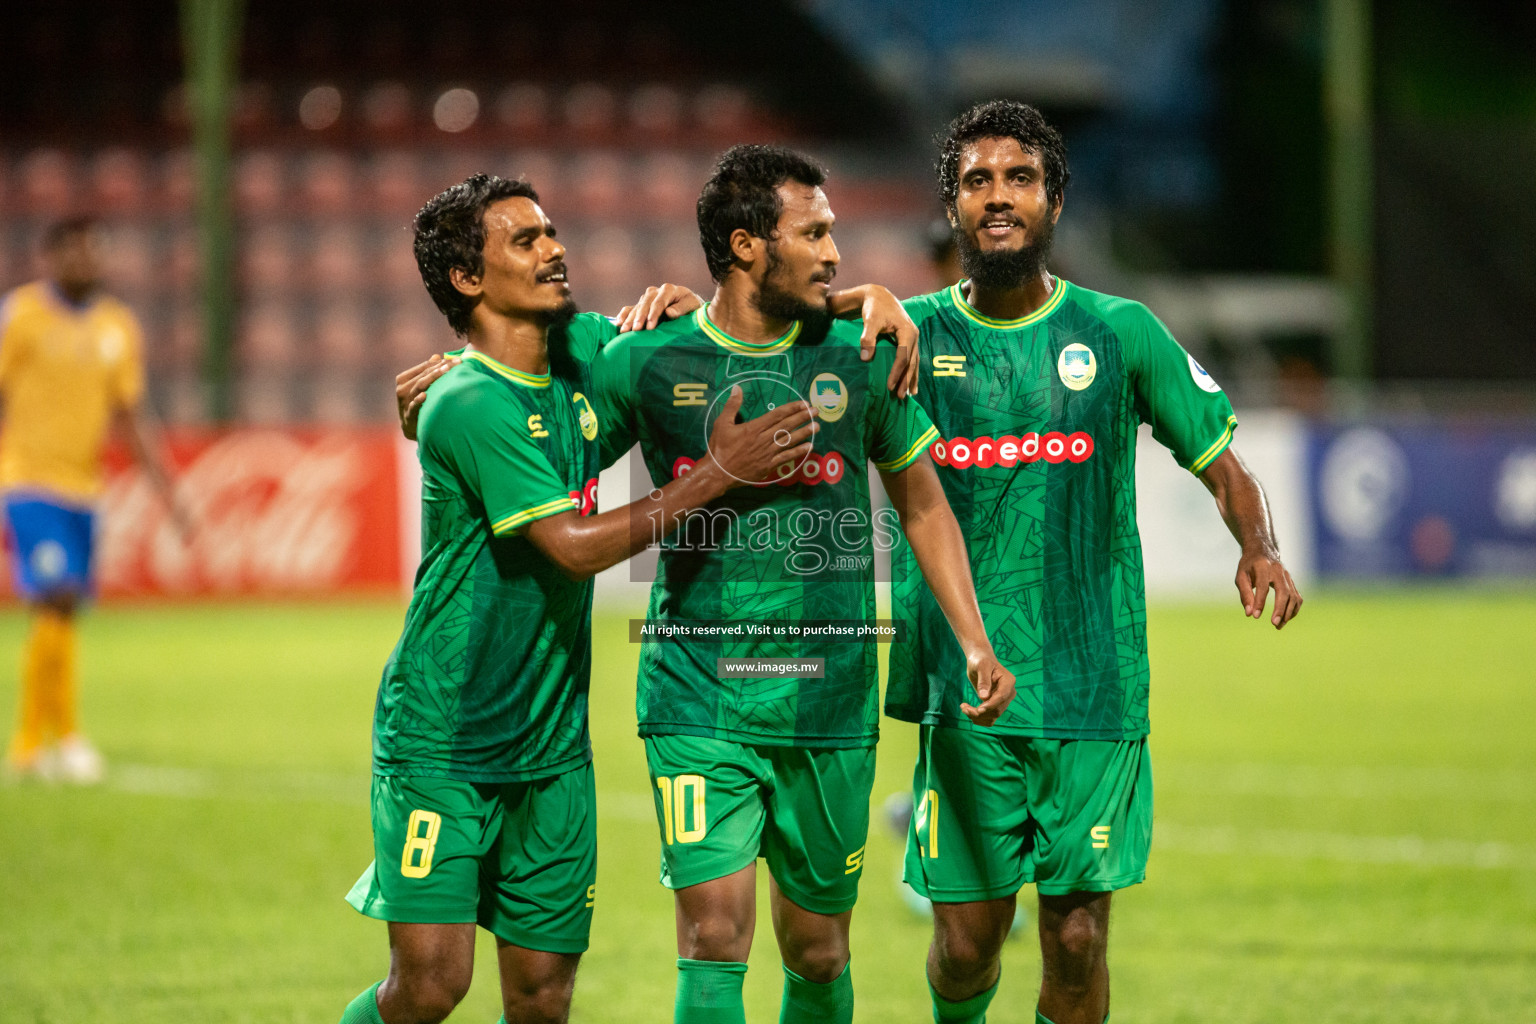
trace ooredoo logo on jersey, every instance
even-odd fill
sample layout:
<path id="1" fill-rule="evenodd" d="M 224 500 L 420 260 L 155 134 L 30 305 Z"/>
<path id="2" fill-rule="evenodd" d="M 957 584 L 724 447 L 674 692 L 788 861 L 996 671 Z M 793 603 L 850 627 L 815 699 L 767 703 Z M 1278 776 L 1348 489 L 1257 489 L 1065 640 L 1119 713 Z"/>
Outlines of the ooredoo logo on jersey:
<path id="1" fill-rule="evenodd" d="M 973 439 L 958 437 L 936 441 L 929 449 L 931 458 L 938 465 L 954 469 L 1003 467 L 1008 468 L 1038 461 L 1056 464 L 1064 462 L 1081 463 L 1087 460 L 1095 450 L 1091 435 L 1080 431 L 1069 434 L 1052 431 L 1044 434 L 1030 432 L 1020 436 L 1006 435 L 996 438 L 984 436 Z"/>

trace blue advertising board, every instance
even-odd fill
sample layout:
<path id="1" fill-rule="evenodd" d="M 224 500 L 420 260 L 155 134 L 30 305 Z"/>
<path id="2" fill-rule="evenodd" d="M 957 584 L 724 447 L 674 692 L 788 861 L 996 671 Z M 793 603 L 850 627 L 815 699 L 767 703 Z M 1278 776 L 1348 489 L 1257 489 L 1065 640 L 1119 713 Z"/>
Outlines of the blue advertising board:
<path id="1" fill-rule="evenodd" d="M 1399 578 L 1412 576 L 1511 577 L 1536 578 L 1536 424 L 1517 427 L 1441 424 L 1405 425 L 1372 423 L 1341 425 L 1314 425 L 1309 435 L 1307 461 L 1317 570 L 1332 579 Z"/>

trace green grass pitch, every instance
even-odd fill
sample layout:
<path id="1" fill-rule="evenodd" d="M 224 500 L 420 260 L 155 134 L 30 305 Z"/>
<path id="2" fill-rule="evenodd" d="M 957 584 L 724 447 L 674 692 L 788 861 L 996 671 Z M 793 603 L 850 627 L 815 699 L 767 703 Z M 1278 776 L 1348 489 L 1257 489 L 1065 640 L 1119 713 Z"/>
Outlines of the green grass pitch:
<path id="1" fill-rule="evenodd" d="M 1498 1022 L 1536 1022 L 1536 594 L 1434 590 L 1402 594 L 1320 592 L 1281 636 L 1227 606 L 1154 607 L 1151 619 L 1157 830 L 1149 881 L 1117 897 L 1110 950 L 1116 1022 Z M 347 1001 L 385 973 L 385 928 L 354 913 L 340 898 L 371 856 L 367 806 L 369 724 L 377 675 L 402 619 L 398 604 L 97 608 L 83 626 L 84 722 L 111 762 L 111 780 L 99 789 L 0 786 L 0 1023 L 50 1024 L 198 1022 L 335 1022 Z M 656 883 L 657 838 L 633 713 L 633 663 L 622 616 L 599 616 L 592 706 L 600 795 L 600 883 L 593 943 L 578 980 L 574 1021 L 669 1022 L 675 958 L 670 895 Z M 877 813 L 852 938 L 859 1021 L 923 1021 L 929 1016 L 922 972 L 928 927 L 902 907 L 894 887 L 901 849 Z M 1033 931 L 1009 945 L 992 1024 L 1030 1023 L 1039 971 Z M 781 976 L 765 912 L 747 981 L 749 1020 L 775 1021 Z M 908 783 L 916 730 L 886 722 L 875 802 Z M 492 1023 L 499 1015 L 491 940 L 482 933 L 474 987 L 454 1021 Z M 0 613 L 0 721 L 10 722 L 23 617 Z"/>

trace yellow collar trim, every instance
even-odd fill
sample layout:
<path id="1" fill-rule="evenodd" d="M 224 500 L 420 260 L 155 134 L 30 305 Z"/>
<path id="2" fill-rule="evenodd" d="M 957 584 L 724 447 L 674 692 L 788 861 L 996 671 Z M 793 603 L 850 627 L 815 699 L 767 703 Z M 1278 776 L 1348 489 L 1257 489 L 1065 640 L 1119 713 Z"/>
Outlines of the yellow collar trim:
<path id="1" fill-rule="evenodd" d="M 514 382 L 528 387 L 545 388 L 550 387 L 551 379 L 549 372 L 541 375 L 530 374 L 510 367 L 480 352 L 467 350 L 462 352 L 462 357 L 475 360 L 494 372 Z"/>
<path id="2" fill-rule="evenodd" d="M 1068 288 L 1068 282 L 1056 276 L 1056 285 L 1051 294 L 1043 305 L 1032 313 L 1022 318 L 1010 320 L 996 319 L 982 315 L 971 306 L 965 298 L 962 286 L 968 282 L 963 280 L 953 285 L 950 290 L 952 301 L 959 312 L 972 321 L 992 329 L 1009 330 L 1032 326 L 1050 316 L 1062 303 Z"/>
<path id="3" fill-rule="evenodd" d="M 801 330 L 801 323 L 797 320 L 784 335 L 774 341 L 763 343 L 752 343 L 739 340 L 725 333 L 710 321 L 707 314 L 707 303 L 695 313 L 696 325 L 708 336 L 718 344 L 733 352 L 755 356 L 773 355 L 784 351 L 793 345 Z"/>

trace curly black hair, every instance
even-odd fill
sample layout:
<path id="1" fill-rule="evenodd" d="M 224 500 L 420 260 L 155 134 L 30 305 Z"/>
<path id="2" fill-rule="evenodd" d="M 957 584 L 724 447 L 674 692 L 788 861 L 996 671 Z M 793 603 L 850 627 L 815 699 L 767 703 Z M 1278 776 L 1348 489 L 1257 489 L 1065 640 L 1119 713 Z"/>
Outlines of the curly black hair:
<path id="1" fill-rule="evenodd" d="M 450 279 L 450 270 L 458 268 L 471 275 L 482 274 L 485 237 L 483 217 L 489 205 L 503 199 L 521 197 L 538 202 L 538 196 L 531 184 L 521 179 L 508 179 L 480 172 L 442 191 L 426 203 L 413 219 L 414 254 L 424 283 L 431 297 L 457 335 L 466 336 L 476 301 L 457 290 Z"/>
<path id="2" fill-rule="evenodd" d="M 1053 207 L 1060 206 L 1071 174 L 1067 166 L 1065 144 L 1060 134 L 1035 107 L 1014 100 L 993 100 L 972 107 L 959 115 L 935 139 L 940 151 L 936 167 L 940 199 L 947 209 L 952 209 L 958 193 L 960 154 L 965 145 L 984 138 L 1003 137 L 1015 139 L 1024 150 L 1038 154 L 1043 165 L 1047 198 Z"/>
<path id="3" fill-rule="evenodd" d="M 769 239 L 776 237 L 776 227 L 784 207 L 776 189 L 789 180 L 817 188 L 825 183 L 827 170 L 807 156 L 783 147 L 760 145 L 737 145 L 722 154 L 701 193 L 697 205 L 697 217 L 701 241 L 711 276 L 716 282 L 723 281 L 734 261 L 730 246 L 730 236 L 736 229 L 744 229 L 754 236 Z"/>

